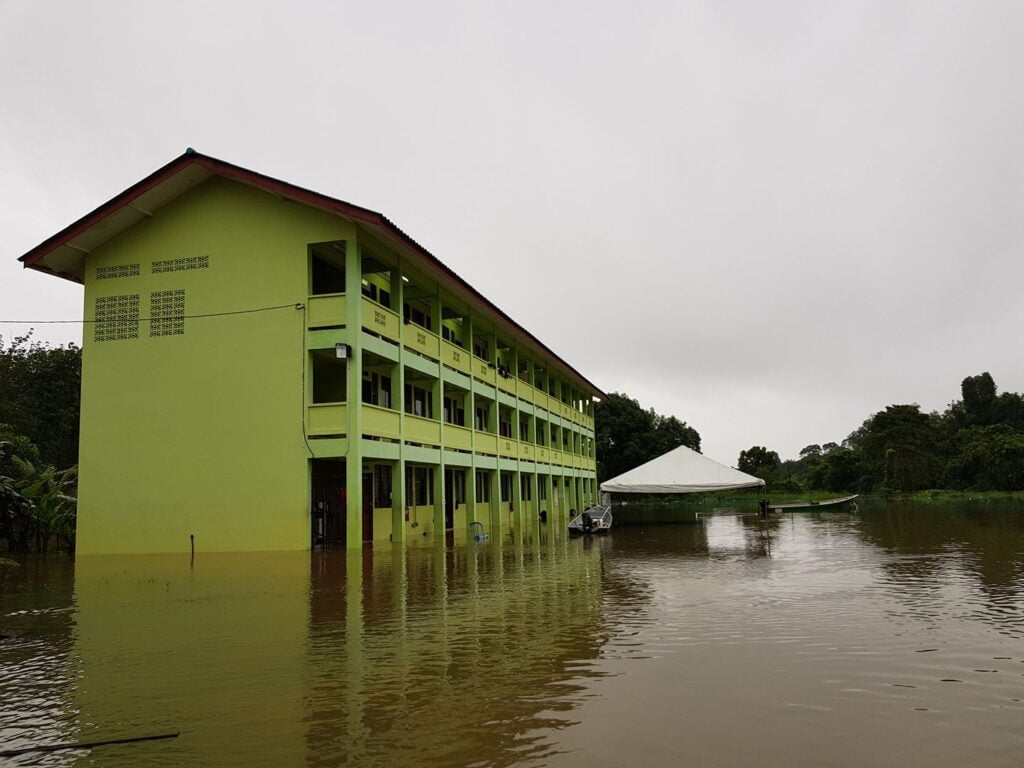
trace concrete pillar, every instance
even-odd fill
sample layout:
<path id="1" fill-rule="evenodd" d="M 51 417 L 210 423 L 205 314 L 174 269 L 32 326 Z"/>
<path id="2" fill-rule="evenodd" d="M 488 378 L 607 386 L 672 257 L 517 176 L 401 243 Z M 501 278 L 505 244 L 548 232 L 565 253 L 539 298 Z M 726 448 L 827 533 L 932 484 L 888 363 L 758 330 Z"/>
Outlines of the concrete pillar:
<path id="1" fill-rule="evenodd" d="M 391 465 L 392 477 L 392 533 L 391 540 L 396 543 L 404 543 L 406 539 L 405 508 L 406 491 L 405 480 L 405 463 L 401 458 Z"/>
<path id="2" fill-rule="evenodd" d="M 404 440 L 398 444 L 399 459 L 392 469 L 392 542 L 403 543 L 406 539 L 405 509 L 406 501 Z M 392 401 L 399 414 L 400 435 L 405 436 L 405 398 L 404 345 L 399 344 L 398 352 L 397 375 L 392 378 L 395 389 L 392 396 Z M 403 313 L 404 295 L 404 282 L 402 278 L 402 262 L 399 258 L 391 277 L 391 294 L 395 299 L 396 310 L 401 317 Z"/>
<path id="3" fill-rule="evenodd" d="M 433 530 L 435 541 L 443 545 L 445 541 L 445 493 L 443 453 L 442 449 L 440 463 L 432 468 L 434 488 L 434 503 Z"/>
<path id="4" fill-rule="evenodd" d="M 500 470 L 496 469 L 488 472 L 488 481 L 490 485 L 490 500 L 489 504 L 490 520 L 490 531 L 492 539 L 500 539 L 504 531 L 504 525 L 501 519 L 500 482 Z"/>
<path id="5" fill-rule="evenodd" d="M 532 514 L 530 523 L 527 529 L 533 532 L 535 536 L 539 534 L 540 527 L 539 514 L 541 508 L 541 504 L 539 490 L 539 473 L 535 471 L 529 474 L 530 492 L 533 500 L 532 505 Z"/>
<path id="6" fill-rule="evenodd" d="M 362 376 L 361 309 L 361 259 L 357 241 L 354 237 L 346 243 L 346 292 L 348 297 L 346 321 L 350 348 L 347 363 L 347 404 L 347 431 L 348 451 L 346 457 L 346 548 L 351 549 L 362 549 L 362 479 L 363 463 L 361 450 L 362 418 L 361 396 Z"/>
<path id="7" fill-rule="evenodd" d="M 516 540 L 521 542 L 523 535 L 523 502 L 521 490 L 520 472 L 517 470 L 511 473 L 512 477 L 512 500 L 513 504 L 512 527 Z"/>

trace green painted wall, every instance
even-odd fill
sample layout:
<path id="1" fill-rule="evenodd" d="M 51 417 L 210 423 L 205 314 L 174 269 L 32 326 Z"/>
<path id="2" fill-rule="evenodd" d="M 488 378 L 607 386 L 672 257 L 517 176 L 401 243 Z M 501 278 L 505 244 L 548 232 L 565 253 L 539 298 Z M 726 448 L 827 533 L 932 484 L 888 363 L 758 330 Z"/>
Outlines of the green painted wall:
<path id="1" fill-rule="evenodd" d="M 98 342 L 87 325 L 84 341 L 79 548 L 80 553 L 188 552 L 193 533 L 198 551 L 289 550 L 309 548 L 309 456 L 347 458 L 347 545 L 362 547 L 362 476 L 378 458 L 395 466 L 393 507 L 373 510 L 375 541 L 441 541 L 444 491 L 441 480 L 446 463 L 467 473 L 467 499 L 473 499 L 473 467 L 545 473 L 533 446 L 505 448 L 496 459 L 497 443 L 485 441 L 478 455 L 387 442 L 400 436 L 435 447 L 444 433 L 448 448 L 469 448 L 467 431 L 440 430 L 442 380 L 466 407 L 466 427 L 472 427 L 474 396 L 489 403 L 488 435 L 497 431 L 499 410 L 517 439 L 521 418 L 528 426 L 526 444 L 535 442 L 537 420 L 549 426 L 553 454 L 572 430 L 583 430 L 592 446 L 592 428 L 570 425 L 560 401 L 550 400 L 551 414 L 540 417 L 547 396 L 538 392 L 517 395 L 513 379 L 495 380 L 496 338 L 505 346 L 513 343 L 487 328 L 487 360 L 469 359 L 462 374 L 440 365 L 437 340 L 420 349 L 404 331 L 397 313 L 390 333 L 365 325 L 405 346 L 352 330 L 363 327 L 375 305 L 360 297 L 360 263 L 364 246 L 378 264 L 391 265 L 391 282 L 372 276 L 378 291 L 390 288 L 392 307 L 401 307 L 404 291 L 400 258 L 345 220 L 225 179 L 214 177 L 91 253 L 86 259 L 85 318 L 93 321 L 97 298 L 138 295 L 138 316 L 149 318 L 151 293 L 184 290 L 184 334 L 152 335 L 150 321 L 138 322 L 138 337 Z M 499 501 L 497 473 L 492 473 L 491 502 L 475 514 L 493 534 L 531 535 L 537 531 L 537 509 L 550 506 L 551 519 L 583 506 L 582 491 L 597 495 L 592 473 L 585 485 L 574 480 L 555 501 L 541 502 L 537 477 L 527 476 L 528 495 L 514 474 L 511 505 Z M 340 340 L 351 346 L 347 367 L 348 405 L 315 408 L 311 434 L 336 436 L 329 440 L 303 440 L 304 401 L 314 391 L 309 349 L 330 349 Z M 312 310 L 295 310 L 295 304 L 309 304 L 308 244 L 345 239 L 348 296 L 318 297 Z M 412 508 L 406 522 L 403 491 L 405 462 L 424 462 L 434 474 L 434 504 Z M 409 383 L 428 387 L 437 428 L 403 414 L 401 399 L 407 372 L 418 372 Z M 390 376 L 392 409 L 358 406 L 364 375 Z M 208 267 L 153 273 L 154 260 L 208 258 Z M 96 280 L 96 268 L 139 264 L 139 274 Z M 506 350 L 499 356 L 502 366 L 534 368 L 534 360 Z M 456 537 L 463 537 L 472 517 L 464 504 L 454 513 Z M 439 287 L 430 288 L 432 325 L 440 325 Z M 486 323 L 471 316 L 461 329 L 467 338 Z M 263 307 L 284 307 L 267 312 L 200 317 Z M 308 330 L 308 326 L 332 325 L 335 313 L 341 329 Z M 575 476 L 579 471 L 564 466 L 554 470 Z M 414 280 L 426 285 L 429 279 L 412 271 Z"/>
<path id="2" fill-rule="evenodd" d="M 185 335 L 150 337 L 149 322 L 140 322 L 138 339 L 96 342 L 88 324 L 84 333 L 78 551 L 82 553 L 185 552 L 194 533 L 199 551 L 305 549 L 309 544 L 307 449 L 302 436 L 303 399 L 304 312 L 289 308 L 269 312 L 185 320 Z M 85 317 L 93 320 L 96 297 L 138 293 L 140 316 L 150 316 L 150 292 L 184 289 L 187 316 L 306 302 L 308 292 L 307 243 L 351 238 L 353 231 L 346 221 L 230 181 L 214 177 L 90 254 L 86 260 Z M 152 261 L 209 255 L 209 268 L 151 274 Z M 140 276 L 96 281 L 96 266 L 140 263 Z"/>

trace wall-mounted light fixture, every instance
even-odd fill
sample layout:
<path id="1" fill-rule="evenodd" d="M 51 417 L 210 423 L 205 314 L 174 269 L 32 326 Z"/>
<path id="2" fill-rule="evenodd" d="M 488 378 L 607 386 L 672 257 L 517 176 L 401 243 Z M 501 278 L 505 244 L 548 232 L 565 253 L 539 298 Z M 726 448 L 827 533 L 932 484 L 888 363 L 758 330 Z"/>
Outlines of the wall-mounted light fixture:
<path id="1" fill-rule="evenodd" d="M 347 359 L 349 356 L 349 345 L 342 343 L 335 343 L 335 352 L 336 358 L 341 359 Z"/>

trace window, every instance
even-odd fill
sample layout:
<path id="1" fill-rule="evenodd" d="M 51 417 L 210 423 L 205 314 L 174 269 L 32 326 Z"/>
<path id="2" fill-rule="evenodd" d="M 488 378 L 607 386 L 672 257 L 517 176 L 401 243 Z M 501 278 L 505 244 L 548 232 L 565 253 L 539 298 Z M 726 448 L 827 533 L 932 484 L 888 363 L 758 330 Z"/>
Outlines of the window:
<path id="1" fill-rule="evenodd" d="M 512 378 L 512 371 L 509 365 L 509 359 L 505 356 L 511 354 L 508 346 L 500 343 L 498 357 L 496 363 L 497 375 L 504 379 L 508 379 Z"/>
<path id="2" fill-rule="evenodd" d="M 541 501 L 547 501 L 547 482 L 543 479 L 539 478 L 538 485 L 538 499 Z"/>
<path id="3" fill-rule="evenodd" d="M 406 465 L 406 506 L 432 506 L 434 502 L 433 487 L 433 470 L 429 467 Z"/>
<path id="4" fill-rule="evenodd" d="M 317 404 L 324 403 L 345 402 L 347 389 L 345 360 L 336 358 L 334 350 L 316 350 L 311 352 L 312 374 L 312 403 Z"/>
<path id="5" fill-rule="evenodd" d="M 362 295 L 387 308 L 391 308 L 390 292 L 373 282 L 365 278 L 362 280 L 361 289 Z"/>
<path id="6" fill-rule="evenodd" d="M 376 465 L 373 472 L 374 476 L 374 499 L 373 506 L 376 508 L 386 508 L 391 506 L 392 502 L 392 470 L 391 466 L 385 465 Z"/>
<path id="7" fill-rule="evenodd" d="M 391 407 L 391 378 L 374 372 L 364 372 L 362 383 L 362 402 L 387 408 Z"/>
<path id="8" fill-rule="evenodd" d="M 511 422 L 499 419 L 499 434 L 504 437 L 512 437 L 512 427 Z"/>
<path id="9" fill-rule="evenodd" d="M 405 401 L 404 405 L 406 413 L 426 418 L 433 418 L 432 411 L 432 404 L 430 394 L 427 390 L 412 385 L 407 383 L 405 386 Z"/>
<path id="10" fill-rule="evenodd" d="M 458 400 L 446 396 L 444 399 L 444 419 L 446 423 L 452 424 L 460 426 L 465 426 L 465 410 L 459 406 Z"/>
<path id="11" fill-rule="evenodd" d="M 451 491 L 453 500 L 455 504 L 465 504 L 466 500 L 466 474 L 464 470 L 453 470 L 452 475 L 452 487 Z"/>
<path id="12" fill-rule="evenodd" d="M 532 488 L 531 475 L 524 473 L 520 474 L 521 495 L 521 499 L 525 501 L 532 501 Z"/>
<path id="13" fill-rule="evenodd" d="M 462 348 L 464 346 L 456 331 L 446 325 L 442 324 L 441 331 L 442 338 L 451 343 Z"/>
<path id="14" fill-rule="evenodd" d="M 489 473 L 485 471 L 475 471 L 475 499 L 477 503 L 490 503 L 490 492 Z"/>
<path id="15" fill-rule="evenodd" d="M 485 406 L 476 406 L 474 414 L 474 426 L 477 431 L 489 431 L 489 409 Z"/>
<path id="16" fill-rule="evenodd" d="M 527 442 L 529 439 L 529 422 L 527 417 L 525 417 L 520 419 L 519 430 L 519 439 L 524 442 Z"/>
<path id="17" fill-rule="evenodd" d="M 404 302 L 403 309 L 403 316 L 406 323 L 413 323 L 431 331 L 431 319 L 428 313 L 418 307 Z"/>
<path id="18" fill-rule="evenodd" d="M 536 424 L 536 443 L 542 446 L 546 446 L 546 427 L 545 422 L 537 421 Z"/>
<path id="19" fill-rule="evenodd" d="M 375 374 L 364 372 L 362 383 L 362 402 L 369 404 L 377 404 L 378 400 L 378 381 Z"/>
<path id="20" fill-rule="evenodd" d="M 346 289 L 344 264 L 345 260 L 345 241 L 339 241 L 332 243 L 320 243 L 310 246 L 310 289 L 312 295 L 344 293 Z"/>
<path id="21" fill-rule="evenodd" d="M 512 474 L 507 472 L 501 472 L 500 477 L 500 500 L 503 502 L 510 502 L 512 497 Z"/>
<path id="22" fill-rule="evenodd" d="M 486 360 L 488 359 L 488 347 L 486 339 L 480 338 L 473 339 L 473 354 L 477 357 Z"/>

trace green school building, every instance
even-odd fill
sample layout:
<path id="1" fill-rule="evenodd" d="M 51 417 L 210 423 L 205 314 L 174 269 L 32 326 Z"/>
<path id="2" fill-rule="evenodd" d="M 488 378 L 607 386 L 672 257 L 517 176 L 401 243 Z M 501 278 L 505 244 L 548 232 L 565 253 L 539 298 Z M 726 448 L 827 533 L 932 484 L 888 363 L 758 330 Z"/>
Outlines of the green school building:
<path id="1" fill-rule="evenodd" d="M 201 551 L 287 550 L 465 538 L 476 521 L 492 536 L 532 537 L 544 524 L 563 530 L 570 513 L 597 502 L 593 403 L 599 389 L 382 215 L 189 150 L 21 257 L 25 266 L 85 285 L 78 533 L 79 553 L 187 552 L 193 544 Z"/>

